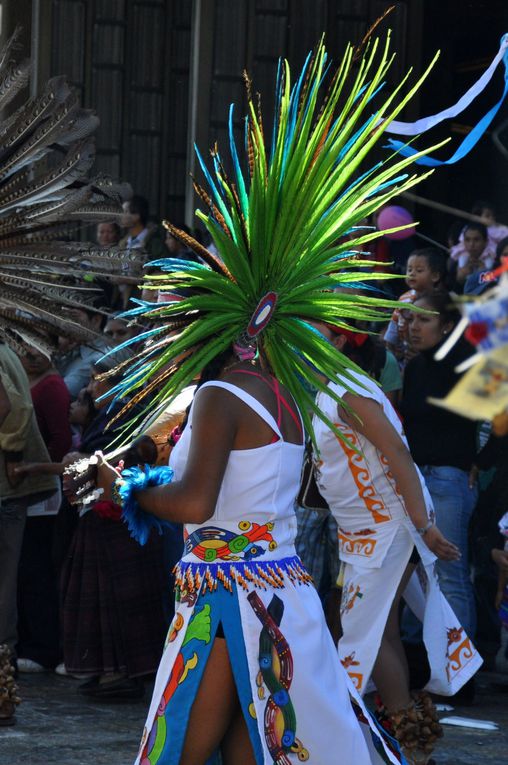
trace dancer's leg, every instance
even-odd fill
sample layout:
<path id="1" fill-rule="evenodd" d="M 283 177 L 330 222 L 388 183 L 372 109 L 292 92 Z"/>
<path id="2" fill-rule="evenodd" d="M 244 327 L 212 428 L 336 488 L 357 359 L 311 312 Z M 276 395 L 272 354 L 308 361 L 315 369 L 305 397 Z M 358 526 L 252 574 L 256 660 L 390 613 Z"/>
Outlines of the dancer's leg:
<path id="1" fill-rule="evenodd" d="M 251 744 L 247 726 L 239 702 L 238 707 L 229 727 L 224 737 L 221 750 L 223 765 L 237 765 L 241 762 L 244 765 L 256 765 L 256 761 L 254 755 Z"/>
<path id="2" fill-rule="evenodd" d="M 407 661 L 400 635 L 399 620 L 399 606 L 401 597 L 415 568 L 415 564 L 409 563 L 403 574 L 390 610 L 380 647 L 372 673 L 372 677 L 385 706 L 390 713 L 406 707 L 412 702 L 409 691 L 409 673 Z"/>
<path id="3" fill-rule="evenodd" d="M 247 765 L 255 762 L 248 736 L 241 733 L 239 717 L 241 716 L 246 735 L 246 728 L 241 711 L 225 639 L 216 639 L 206 664 L 197 695 L 192 706 L 183 749 L 179 765 L 202 765 L 220 747 L 223 740 L 227 753 L 225 763 L 241 762 Z"/>

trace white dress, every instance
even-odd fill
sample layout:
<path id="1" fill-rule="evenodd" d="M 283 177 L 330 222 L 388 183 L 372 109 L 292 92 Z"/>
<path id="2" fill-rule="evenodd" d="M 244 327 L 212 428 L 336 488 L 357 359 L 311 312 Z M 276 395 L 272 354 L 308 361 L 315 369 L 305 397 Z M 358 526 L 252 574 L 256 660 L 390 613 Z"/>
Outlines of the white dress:
<path id="1" fill-rule="evenodd" d="M 415 546 L 421 559 L 404 594 L 404 599 L 423 624 L 423 636 L 432 673 L 425 689 L 444 695 L 453 695 L 477 670 L 483 662 L 440 590 L 435 570 L 435 557 L 427 547 L 411 522 L 385 457 L 369 440 L 341 419 L 336 400 L 322 392 L 315 401 L 320 409 L 346 438 L 342 440 L 320 419 L 315 417 L 313 422 L 318 448 L 316 479 L 321 493 L 328 503 L 338 525 L 339 557 L 345 564 L 341 614 L 343 636 L 339 642 L 339 656 L 357 690 L 363 694 L 367 689 L 393 599 Z M 353 379 L 342 385 L 330 382 L 329 386 L 340 399 L 349 391 L 378 402 L 385 415 L 407 446 L 400 419 L 379 386 L 367 376 L 353 372 Z M 422 476 L 416 467 L 423 492 L 429 517 L 433 517 L 432 501 Z"/>
<path id="2" fill-rule="evenodd" d="M 176 613 L 169 631 L 136 763 L 142 765 L 179 764 L 191 707 L 216 633 L 225 637 L 240 701 L 258 765 L 275 763 L 282 765 L 306 761 L 311 765 L 401 763 L 400 755 L 383 741 L 336 657 L 336 650 L 326 626 L 319 598 L 294 548 L 296 521 L 293 508 L 300 481 L 303 446 L 285 442 L 273 417 L 257 400 L 239 388 L 223 381 L 204 384 L 221 387 L 247 404 L 272 428 L 279 440 L 260 448 L 231 451 L 214 514 L 205 524 L 185 526 L 185 553 L 176 568 Z M 172 454 L 170 463 L 178 481 L 184 470 L 192 434 L 192 409 L 187 427 Z M 221 693 L 221 679 L 217 677 L 217 694 Z M 219 762 L 214 754 L 209 763 Z"/>

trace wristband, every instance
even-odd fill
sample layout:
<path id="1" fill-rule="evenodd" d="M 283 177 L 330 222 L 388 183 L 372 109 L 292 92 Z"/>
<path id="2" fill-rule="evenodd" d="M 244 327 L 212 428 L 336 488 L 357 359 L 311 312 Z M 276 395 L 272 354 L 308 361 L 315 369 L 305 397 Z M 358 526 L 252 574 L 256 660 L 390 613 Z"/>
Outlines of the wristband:
<path id="1" fill-rule="evenodd" d="M 434 521 L 433 520 L 429 520 L 425 526 L 420 528 L 416 527 L 415 527 L 418 534 L 423 537 L 434 525 Z"/>
<path id="2" fill-rule="evenodd" d="M 171 528 L 171 523 L 144 511 L 137 502 L 135 496 L 136 492 L 159 485 L 169 484 L 173 477 L 173 470 L 168 466 L 152 467 L 146 464 L 144 468 L 134 467 L 123 470 L 120 478 L 115 481 L 116 490 L 112 492 L 115 501 L 120 498 L 122 506 L 122 519 L 128 526 L 131 536 L 141 545 L 145 544 L 152 530 L 156 529 L 161 535 L 165 528 Z"/>

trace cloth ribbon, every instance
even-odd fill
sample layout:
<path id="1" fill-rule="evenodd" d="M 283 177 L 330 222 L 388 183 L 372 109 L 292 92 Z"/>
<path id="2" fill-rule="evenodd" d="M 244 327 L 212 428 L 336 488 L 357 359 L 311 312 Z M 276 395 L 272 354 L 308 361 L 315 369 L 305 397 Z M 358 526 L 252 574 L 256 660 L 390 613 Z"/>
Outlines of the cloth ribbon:
<path id="1" fill-rule="evenodd" d="M 447 160 L 440 160 L 430 157 L 421 157 L 415 160 L 416 164 L 432 167 L 454 164 L 468 154 L 478 142 L 493 120 L 504 101 L 508 92 L 508 33 L 501 38 L 499 51 L 488 68 L 473 86 L 452 106 L 434 115 L 422 118 L 412 123 L 393 121 L 386 127 L 386 132 L 410 136 L 424 133 L 444 120 L 454 118 L 464 110 L 485 88 L 492 78 L 501 60 L 505 67 L 504 88 L 501 98 L 479 121 L 462 142 L 452 156 Z M 402 155 L 408 157 L 416 154 L 417 150 L 400 141 L 389 139 L 385 148 L 396 151 Z"/>

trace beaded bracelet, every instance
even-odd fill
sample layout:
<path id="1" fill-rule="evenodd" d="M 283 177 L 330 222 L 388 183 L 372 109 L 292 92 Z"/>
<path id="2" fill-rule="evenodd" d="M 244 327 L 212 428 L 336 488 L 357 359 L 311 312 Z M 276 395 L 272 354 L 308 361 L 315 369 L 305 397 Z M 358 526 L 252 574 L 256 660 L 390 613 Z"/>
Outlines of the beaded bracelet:
<path id="1" fill-rule="evenodd" d="M 426 525 L 425 526 L 420 528 L 416 527 L 416 530 L 419 535 L 423 537 L 435 524 L 435 522 L 433 519 L 429 519 Z"/>
<path id="2" fill-rule="evenodd" d="M 169 484 L 173 477 L 173 470 L 167 466 L 155 467 L 145 465 L 144 469 L 139 467 L 134 467 L 123 470 L 120 478 L 116 479 L 113 485 L 112 496 L 115 501 L 119 501 L 122 505 L 122 518 L 127 525 L 131 535 L 139 544 L 144 545 L 153 529 L 157 530 L 160 535 L 165 529 L 173 527 L 171 523 L 155 516 L 141 508 L 135 497 L 136 492 L 155 486 Z"/>

